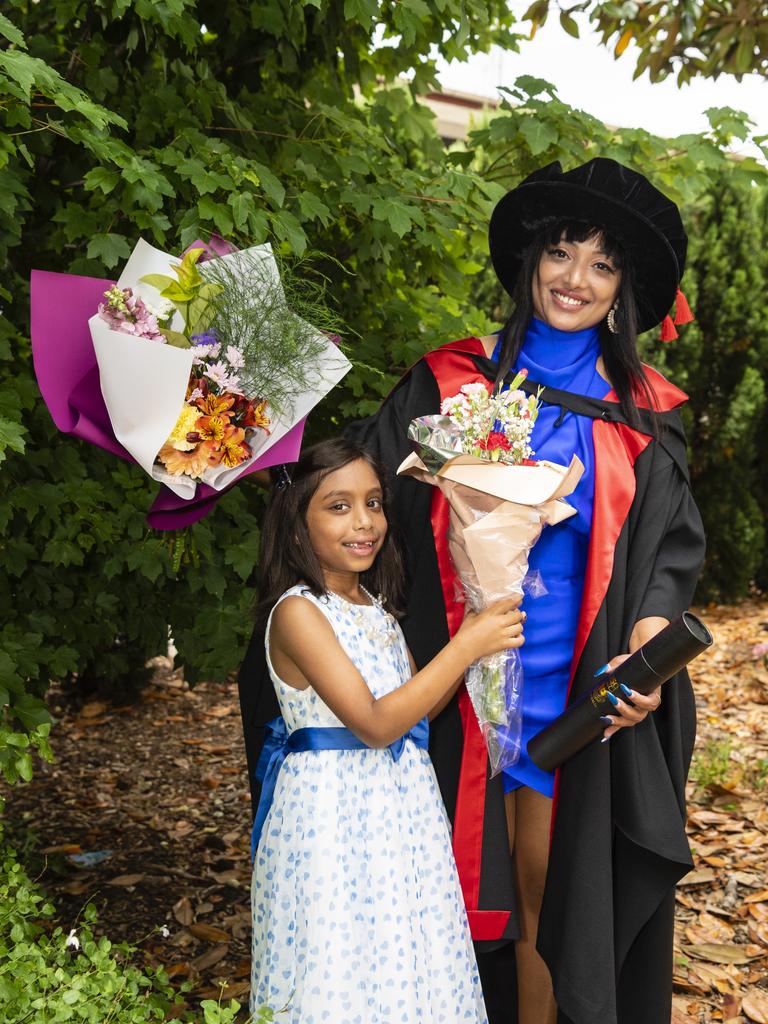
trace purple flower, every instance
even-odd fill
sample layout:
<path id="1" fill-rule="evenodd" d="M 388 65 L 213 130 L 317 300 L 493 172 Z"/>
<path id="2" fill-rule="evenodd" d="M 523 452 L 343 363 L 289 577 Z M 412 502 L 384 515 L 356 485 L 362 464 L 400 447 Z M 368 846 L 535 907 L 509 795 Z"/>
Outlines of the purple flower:
<path id="1" fill-rule="evenodd" d="M 218 344 L 218 337 L 215 329 L 210 329 L 204 332 L 192 335 L 190 340 L 192 341 L 195 346 L 212 346 Z"/>

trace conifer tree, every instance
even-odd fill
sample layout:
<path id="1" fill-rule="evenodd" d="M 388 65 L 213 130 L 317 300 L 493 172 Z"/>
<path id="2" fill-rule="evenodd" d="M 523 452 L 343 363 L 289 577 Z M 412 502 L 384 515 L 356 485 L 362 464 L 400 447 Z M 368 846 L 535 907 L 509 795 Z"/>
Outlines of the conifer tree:
<path id="1" fill-rule="evenodd" d="M 745 596 L 764 564 L 766 551 L 766 522 L 759 495 L 765 455 L 766 361 L 768 354 L 768 299 L 765 288 L 767 234 L 761 211 L 762 196 L 757 188 L 734 183 L 727 174 L 718 178 L 697 209 L 687 215 L 690 241 L 688 267 L 682 284 L 697 318 L 674 343 L 658 346 L 648 360 L 662 369 L 665 364 L 670 377 L 690 395 L 686 416 L 693 489 L 704 519 L 707 536 L 708 555 L 698 597 L 731 600 Z"/>

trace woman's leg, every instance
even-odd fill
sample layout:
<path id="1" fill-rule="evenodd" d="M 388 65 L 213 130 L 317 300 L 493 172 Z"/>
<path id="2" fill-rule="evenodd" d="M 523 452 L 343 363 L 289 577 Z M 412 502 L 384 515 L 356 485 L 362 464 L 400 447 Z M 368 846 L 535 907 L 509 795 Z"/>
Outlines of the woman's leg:
<path id="1" fill-rule="evenodd" d="M 557 1011 L 549 971 L 536 949 L 539 914 L 545 886 L 549 847 L 552 800 L 528 787 L 523 787 L 506 795 L 507 821 L 515 869 L 521 933 L 516 945 L 518 996 L 518 1024 L 556 1024 Z"/>

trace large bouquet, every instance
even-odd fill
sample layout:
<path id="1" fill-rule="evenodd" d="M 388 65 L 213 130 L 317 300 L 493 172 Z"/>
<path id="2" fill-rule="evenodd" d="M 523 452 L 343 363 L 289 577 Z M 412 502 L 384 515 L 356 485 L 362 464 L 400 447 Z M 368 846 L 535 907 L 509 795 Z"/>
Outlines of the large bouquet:
<path id="1" fill-rule="evenodd" d="M 35 272 L 33 278 L 32 335 L 36 369 L 41 390 L 57 425 L 132 460 L 171 491 L 155 503 L 160 520 L 151 525 L 172 527 L 192 521 L 207 511 L 214 496 L 253 469 L 295 459 L 304 417 L 350 368 L 348 360 L 330 338 L 289 307 L 270 245 L 263 245 L 239 251 L 220 245 L 217 252 L 197 242 L 180 259 L 139 240 L 117 283 Z M 187 514 L 184 505 L 201 506 L 201 512 Z M 90 302 L 86 325 L 79 316 Z M 68 288 L 68 302 L 56 301 Z"/>
<path id="2" fill-rule="evenodd" d="M 443 401 L 441 415 L 416 418 L 408 428 L 414 451 L 397 470 L 440 488 L 450 506 L 449 549 L 469 605 L 475 611 L 510 594 L 521 594 L 528 571 L 528 557 L 545 524 L 555 525 L 576 512 L 563 498 L 575 489 L 584 467 L 575 455 L 567 467 L 544 461 L 531 461 L 530 434 L 538 412 L 538 400 L 518 390 L 523 374 L 514 379 L 509 390 L 491 396 L 483 383 L 465 385 L 457 395 Z M 516 763 L 521 750 L 523 669 L 516 649 L 478 659 L 469 669 L 464 681 L 488 749 L 492 775 Z"/>

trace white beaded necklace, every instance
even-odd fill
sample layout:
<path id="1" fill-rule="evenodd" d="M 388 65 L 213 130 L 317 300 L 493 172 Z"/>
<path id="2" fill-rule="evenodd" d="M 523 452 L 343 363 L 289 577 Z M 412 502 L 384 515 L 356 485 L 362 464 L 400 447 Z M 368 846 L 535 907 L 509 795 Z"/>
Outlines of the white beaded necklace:
<path id="1" fill-rule="evenodd" d="M 380 594 L 375 597 L 365 588 L 360 586 L 362 592 L 372 603 L 362 605 L 351 601 L 339 594 L 330 590 L 326 591 L 328 598 L 335 598 L 345 606 L 350 616 L 357 626 L 371 642 L 377 642 L 389 647 L 396 640 L 396 621 L 393 615 L 384 608 L 384 597 Z M 367 615 L 365 609 L 374 609 L 383 615 L 384 632 L 382 628 L 382 621 L 377 617 Z"/>

